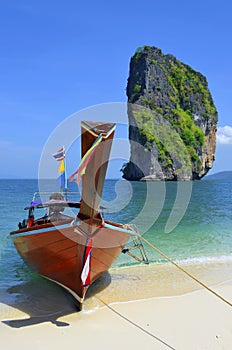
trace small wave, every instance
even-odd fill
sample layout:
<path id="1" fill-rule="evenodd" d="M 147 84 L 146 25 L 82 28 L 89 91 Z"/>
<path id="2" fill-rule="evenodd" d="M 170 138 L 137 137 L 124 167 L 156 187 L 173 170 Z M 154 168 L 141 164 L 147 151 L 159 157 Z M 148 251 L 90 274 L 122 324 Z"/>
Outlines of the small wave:
<path id="1" fill-rule="evenodd" d="M 221 256 L 210 256 L 194 257 L 190 258 L 176 259 L 174 260 L 175 262 L 183 265 L 186 264 L 186 265 L 193 264 L 198 264 L 217 263 L 232 263 L 232 255 L 223 255 Z"/>
<path id="2" fill-rule="evenodd" d="M 219 256 L 206 256 L 179 258 L 174 258 L 170 257 L 171 260 L 176 263 L 182 265 L 200 265 L 209 264 L 232 263 L 232 255 L 223 255 Z M 141 263 L 137 262 L 132 262 L 120 263 L 120 260 L 118 263 L 113 265 L 110 270 L 120 268 L 128 268 L 135 267 L 141 265 Z M 163 265 L 170 264 L 170 262 L 166 259 L 163 258 L 159 259 L 149 259 L 149 263 L 152 264 Z"/>

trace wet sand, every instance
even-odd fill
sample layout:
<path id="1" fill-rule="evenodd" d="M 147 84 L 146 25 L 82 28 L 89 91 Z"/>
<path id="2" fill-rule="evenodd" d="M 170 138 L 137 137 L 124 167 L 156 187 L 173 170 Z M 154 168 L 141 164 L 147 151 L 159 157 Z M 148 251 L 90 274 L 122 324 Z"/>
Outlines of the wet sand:
<path id="1" fill-rule="evenodd" d="M 39 277 L 27 283 L 15 286 L 9 289 L 6 296 L 1 298 L 0 310 L 1 320 L 0 326 L 1 344 L 4 348 L 12 349 L 18 346 L 28 349 L 62 349 L 66 347 L 104 349 L 161 349 L 171 349 L 196 350 L 231 349 L 232 339 L 232 307 L 199 285 L 170 264 L 151 264 L 117 269 L 112 269 L 93 284 L 89 290 L 82 312 L 77 312 L 71 296 L 58 286 Z M 232 289 L 231 262 L 221 261 L 210 261 L 202 263 L 190 263 L 181 266 L 232 303 Z"/>

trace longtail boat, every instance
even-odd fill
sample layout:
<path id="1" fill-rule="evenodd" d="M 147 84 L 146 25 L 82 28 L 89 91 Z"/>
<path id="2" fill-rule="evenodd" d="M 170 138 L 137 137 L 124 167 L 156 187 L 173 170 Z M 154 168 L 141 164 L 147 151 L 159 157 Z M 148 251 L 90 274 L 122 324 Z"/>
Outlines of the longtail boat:
<path id="1" fill-rule="evenodd" d="M 69 291 L 77 299 L 80 310 L 88 287 L 109 268 L 122 251 L 129 253 L 129 249 L 124 248 L 130 237 L 136 235 L 129 226 L 111 222 L 103 219 L 100 206 L 101 199 L 115 127 L 114 123 L 90 122 L 82 122 L 81 126 L 82 132 L 82 161 L 78 171 L 73 174 L 72 178 L 77 174 L 77 181 L 82 180 L 82 190 L 80 202 L 70 201 L 64 198 L 61 193 L 55 193 L 46 201 L 32 201 L 30 205 L 25 208 L 28 212 L 28 218 L 19 224 L 17 230 L 10 233 L 17 251 L 26 263 L 40 275 L 60 285 Z M 34 216 L 35 209 L 45 208 L 47 213 L 36 220 Z M 78 212 L 74 215 L 65 215 L 65 208 L 76 208 Z"/>

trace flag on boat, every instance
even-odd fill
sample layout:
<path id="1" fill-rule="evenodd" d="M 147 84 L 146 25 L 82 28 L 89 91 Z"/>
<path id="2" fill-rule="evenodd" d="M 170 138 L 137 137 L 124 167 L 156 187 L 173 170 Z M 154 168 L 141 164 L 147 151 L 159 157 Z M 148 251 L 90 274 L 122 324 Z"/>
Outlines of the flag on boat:
<path id="1" fill-rule="evenodd" d="M 86 152 L 81 161 L 79 168 L 70 176 L 68 180 L 72 182 L 77 174 L 76 182 L 79 184 L 80 184 L 81 177 L 85 174 L 86 168 L 90 161 L 97 147 L 100 143 L 102 140 L 102 134 L 99 134 L 99 135 L 87 152 Z"/>
<path id="2" fill-rule="evenodd" d="M 83 267 L 81 275 L 81 284 L 82 286 L 86 286 L 90 285 L 91 281 L 90 280 L 91 264 L 92 250 L 92 241 L 93 240 L 89 239 L 86 244 L 83 259 Z"/>
<path id="3" fill-rule="evenodd" d="M 66 174 L 65 167 L 65 162 L 66 161 L 62 160 L 60 165 L 58 169 L 58 173 L 60 174 L 60 183 L 62 188 L 67 188 Z"/>
<path id="4" fill-rule="evenodd" d="M 64 145 L 62 148 L 57 151 L 57 152 L 53 154 L 53 156 L 57 161 L 61 161 L 64 160 L 65 156 L 65 150 Z"/>
<path id="5" fill-rule="evenodd" d="M 67 178 L 66 173 L 65 156 L 65 150 L 64 146 L 56 152 L 53 156 L 56 160 L 60 162 L 60 164 L 58 168 L 58 173 L 60 174 L 59 179 L 60 179 L 60 183 L 61 187 L 67 189 Z"/>

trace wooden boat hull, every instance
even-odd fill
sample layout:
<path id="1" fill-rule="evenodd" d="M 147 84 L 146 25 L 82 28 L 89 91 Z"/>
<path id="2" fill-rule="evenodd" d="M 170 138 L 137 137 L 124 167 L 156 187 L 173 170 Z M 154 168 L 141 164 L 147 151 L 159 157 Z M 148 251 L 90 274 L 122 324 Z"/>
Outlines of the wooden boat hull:
<path id="1" fill-rule="evenodd" d="M 116 125 L 112 123 L 83 121 L 81 125 L 82 135 L 82 160 L 78 170 L 69 178 L 70 182 L 77 176 L 76 182 L 82 181 L 81 202 L 74 202 L 64 201 L 62 195 L 55 193 L 50 196 L 48 201 L 38 203 L 33 200 L 29 206 L 24 208 L 29 210 L 28 219 L 18 224 L 19 230 L 10 233 L 16 248 L 21 256 L 29 266 L 41 275 L 61 285 L 71 292 L 81 305 L 84 299 L 88 286 L 110 267 L 121 252 L 133 232 L 126 229 L 122 225 L 105 221 L 100 212 L 100 205 L 112 142 Z M 34 221 L 34 209 L 45 207 L 48 214 Z M 66 216 L 63 211 L 67 207 L 79 208 L 79 213 L 74 217 Z"/>
<path id="2" fill-rule="evenodd" d="M 30 230 L 20 233 L 20 230 L 13 233 L 13 239 L 15 247 L 25 262 L 34 270 L 42 276 L 47 278 L 66 288 L 75 298 L 79 303 L 81 308 L 88 286 L 83 286 L 81 276 L 83 269 L 83 259 L 87 240 L 89 239 L 85 233 L 81 230 L 81 225 L 74 227 L 68 224 L 57 227 L 53 226 L 46 229 Z M 122 229 L 118 230 L 119 225 L 104 227 L 97 228 L 96 233 L 92 235 L 91 239 L 92 245 L 92 249 L 90 269 L 90 284 L 109 268 L 121 252 L 123 248 L 128 241 L 130 235 L 129 231 Z"/>

